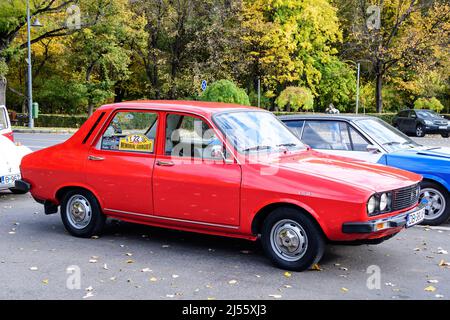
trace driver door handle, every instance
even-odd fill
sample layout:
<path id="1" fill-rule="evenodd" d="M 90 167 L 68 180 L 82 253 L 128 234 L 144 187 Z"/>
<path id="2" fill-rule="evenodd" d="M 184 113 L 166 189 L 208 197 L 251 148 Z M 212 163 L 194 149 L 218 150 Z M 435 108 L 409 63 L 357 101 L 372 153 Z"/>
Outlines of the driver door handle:
<path id="1" fill-rule="evenodd" d="M 104 157 L 100 157 L 89 155 L 88 158 L 88 160 L 95 161 L 102 161 L 106 159 Z"/>
<path id="2" fill-rule="evenodd" d="M 156 165 L 161 166 L 174 166 L 174 162 L 170 161 L 164 161 L 158 160 L 156 163 Z"/>

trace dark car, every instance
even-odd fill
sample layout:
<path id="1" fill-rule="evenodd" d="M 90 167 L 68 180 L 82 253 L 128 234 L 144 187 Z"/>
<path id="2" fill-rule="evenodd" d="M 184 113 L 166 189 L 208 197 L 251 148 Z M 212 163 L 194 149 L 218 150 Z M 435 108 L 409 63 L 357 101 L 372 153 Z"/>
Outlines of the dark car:
<path id="1" fill-rule="evenodd" d="M 393 119 L 393 126 L 397 128 L 401 131 L 407 134 L 414 134 L 418 137 L 422 137 L 429 133 L 438 133 L 442 135 L 442 137 L 449 137 L 450 126 L 449 125 L 449 121 L 441 116 L 437 113 L 433 111 L 429 110 L 416 110 L 411 109 L 400 111 Z"/>

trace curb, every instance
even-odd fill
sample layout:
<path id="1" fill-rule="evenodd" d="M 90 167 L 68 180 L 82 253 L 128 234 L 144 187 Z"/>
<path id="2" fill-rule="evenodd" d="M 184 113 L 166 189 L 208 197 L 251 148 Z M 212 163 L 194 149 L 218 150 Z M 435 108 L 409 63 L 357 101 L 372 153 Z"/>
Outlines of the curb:
<path id="1" fill-rule="evenodd" d="M 51 133 L 66 134 L 70 134 L 74 133 L 79 129 L 62 128 L 60 129 L 40 128 L 26 129 L 28 128 L 14 129 L 13 127 L 12 131 L 15 133 Z"/>

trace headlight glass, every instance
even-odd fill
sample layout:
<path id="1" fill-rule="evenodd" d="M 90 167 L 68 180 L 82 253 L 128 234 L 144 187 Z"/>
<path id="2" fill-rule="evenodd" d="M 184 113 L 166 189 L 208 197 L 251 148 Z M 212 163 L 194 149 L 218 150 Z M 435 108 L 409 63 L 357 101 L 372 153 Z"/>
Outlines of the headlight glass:
<path id="1" fill-rule="evenodd" d="M 432 121 L 426 120 L 424 121 L 426 125 L 431 125 L 434 123 Z"/>
<path id="2" fill-rule="evenodd" d="M 389 194 L 387 193 L 382 193 L 380 197 L 380 203 L 379 201 L 380 211 L 382 212 L 386 210 L 389 206 L 390 199 L 389 198 Z"/>
<path id="3" fill-rule="evenodd" d="M 373 196 L 371 196 L 367 204 L 367 208 L 368 214 L 371 214 L 375 212 L 376 208 L 376 201 L 377 203 L 376 198 L 374 194 Z"/>

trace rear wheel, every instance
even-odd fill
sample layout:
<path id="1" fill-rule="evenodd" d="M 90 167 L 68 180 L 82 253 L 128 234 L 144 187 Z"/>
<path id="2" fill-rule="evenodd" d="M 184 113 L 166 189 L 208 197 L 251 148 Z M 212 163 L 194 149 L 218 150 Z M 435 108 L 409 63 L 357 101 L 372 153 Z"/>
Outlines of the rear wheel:
<path id="1" fill-rule="evenodd" d="M 425 135 L 425 130 L 422 124 L 418 124 L 416 128 L 416 129 L 415 133 L 417 137 L 424 137 Z"/>
<path id="2" fill-rule="evenodd" d="M 302 271 L 307 269 L 319 262 L 323 255 L 325 247 L 325 241 L 321 231 L 312 219 L 300 211 L 292 208 L 280 208 L 273 211 L 265 220 L 263 224 L 261 236 L 262 245 L 265 252 L 275 265 L 283 269 L 295 271 Z"/>
<path id="3" fill-rule="evenodd" d="M 66 230 L 72 235 L 78 237 L 89 237 L 100 234 L 102 230 L 106 219 L 101 210 L 97 200 L 93 194 L 86 190 L 80 189 L 76 189 L 66 193 L 62 201 L 61 208 L 61 217 Z"/>
<path id="4" fill-rule="evenodd" d="M 429 225 L 439 225 L 447 221 L 450 217 L 449 195 L 447 190 L 435 183 L 427 181 L 425 181 L 421 184 L 420 201 L 426 200 L 425 213 L 425 218 L 422 224 Z"/>

